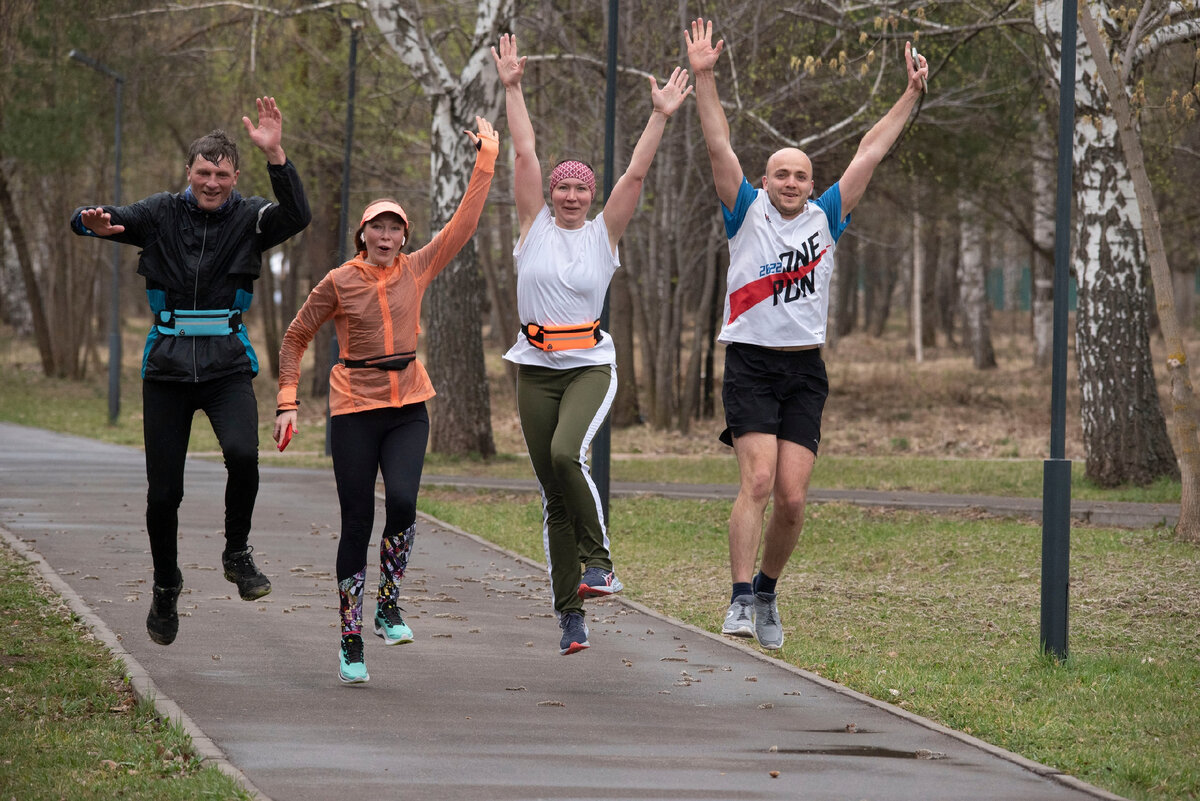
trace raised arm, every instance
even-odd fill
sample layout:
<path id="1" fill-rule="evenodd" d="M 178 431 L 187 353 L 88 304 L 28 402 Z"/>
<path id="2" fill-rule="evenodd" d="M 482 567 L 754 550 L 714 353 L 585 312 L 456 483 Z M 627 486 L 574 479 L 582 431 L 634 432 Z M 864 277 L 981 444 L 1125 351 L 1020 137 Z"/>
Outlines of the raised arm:
<path id="1" fill-rule="evenodd" d="M 928 65 L 923 56 L 918 56 L 919 64 L 914 63 L 911 53 L 911 43 L 905 43 L 905 54 L 908 76 L 908 84 L 903 94 L 888 112 L 867 133 L 861 141 L 856 154 L 840 179 L 841 206 L 843 215 L 850 214 L 862 197 L 875 169 L 895 143 L 923 91 L 928 75 Z"/>
<path id="2" fill-rule="evenodd" d="M 714 68 L 724 45 L 723 39 L 712 45 L 712 22 L 699 18 L 692 22 L 690 32 L 685 31 L 689 61 L 696 84 L 697 106 L 710 160 L 717 195 L 726 208 L 733 209 L 744 176 L 741 166 L 731 144 L 729 126 L 720 102 L 715 80 Z"/>
<path id="3" fill-rule="evenodd" d="M 243 116 L 242 121 L 253 144 L 261 150 L 267 158 L 269 164 L 282 165 L 286 162 L 286 154 L 281 144 L 282 134 L 282 114 L 273 97 L 255 98 L 258 115 L 258 126 L 253 125 L 249 117 Z"/>
<path id="4" fill-rule="evenodd" d="M 522 240 L 545 203 L 540 163 L 536 153 L 534 131 L 524 99 L 521 83 L 527 58 L 519 56 L 515 35 L 503 34 L 499 43 L 499 51 L 493 46 L 492 52 L 500 79 L 505 88 L 506 117 L 514 151 L 514 165 L 513 169 L 514 195 Z"/>
<path id="5" fill-rule="evenodd" d="M 645 128 L 636 145 L 626 170 L 614 186 L 604 207 L 604 216 L 611 246 L 614 251 L 636 208 L 643 184 L 659 145 L 667 121 L 692 91 L 692 87 L 687 85 L 688 72 L 677 67 L 661 89 L 653 75 L 649 77 L 653 109 Z"/>
<path id="6" fill-rule="evenodd" d="M 423 247 L 410 255 L 409 268 L 422 286 L 427 286 L 458 253 L 474 234 L 490 188 L 499 146 L 498 136 L 487 119 L 476 116 L 478 134 L 464 130 L 477 149 L 476 161 L 464 195 L 447 224 Z"/>

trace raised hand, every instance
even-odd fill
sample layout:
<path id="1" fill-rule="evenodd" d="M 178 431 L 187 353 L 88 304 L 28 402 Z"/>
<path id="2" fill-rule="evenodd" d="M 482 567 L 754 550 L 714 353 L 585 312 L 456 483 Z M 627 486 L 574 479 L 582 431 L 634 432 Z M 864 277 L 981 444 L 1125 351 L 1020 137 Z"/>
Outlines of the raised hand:
<path id="1" fill-rule="evenodd" d="M 464 131 L 470 138 L 476 149 L 480 149 L 485 139 L 496 143 L 498 148 L 498 134 L 488 120 L 479 116 L 475 116 L 478 133 L 467 130 Z"/>
<path id="2" fill-rule="evenodd" d="M 515 34 L 502 34 L 499 44 L 499 53 L 496 47 L 491 48 L 492 53 L 501 82 L 506 87 L 519 85 L 522 79 L 527 57 L 518 56 L 518 48 Z"/>
<path id="3" fill-rule="evenodd" d="M 258 118 L 258 126 L 253 125 L 249 117 L 243 117 L 242 121 L 253 144 L 262 151 L 272 164 L 282 164 L 286 159 L 281 143 L 282 135 L 282 114 L 273 97 L 262 97 L 256 99 Z"/>
<path id="4" fill-rule="evenodd" d="M 714 48 L 712 41 L 712 20 L 706 21 L 702 18 L 697 18 L 691 25 L 690 33 L 685 30 L 689 62 L 693 73 L 712 70 L 715 65 L 724 46 L 724 40 L 719 40 Z"/>
<path id="5" fill-rule="evenodd" d="M 910 42 L 906 42 L 905 49 L 905 56 L 908 74 L 909 86 L 919 89 L 923 92 L 927 90 L 927 82 L 929 70 L 928 63 L 924 56 L 919 54 Z"/>
<path id="6" fill-rule="evenodd" d="M 688 85 L 688 71 L 681 68 L 676 67 L 671 76 L 660 89 L 655 78 L 650 76 L 652 102 L 655 110 L 660 112 L 669 117 L 678 109 L 688 95 L 692 93 L 694 87 Z"/>
<path id="7" fill-rule="evenodd" d="M 126 228 L 122 225 L 112 225 L 111 220 L 111 215 L 98 206 L 97 208 L 87 209 L 81 212 L 80 219 L 82 225 L 98 236 L 108 236 L 123 232 Z"/>

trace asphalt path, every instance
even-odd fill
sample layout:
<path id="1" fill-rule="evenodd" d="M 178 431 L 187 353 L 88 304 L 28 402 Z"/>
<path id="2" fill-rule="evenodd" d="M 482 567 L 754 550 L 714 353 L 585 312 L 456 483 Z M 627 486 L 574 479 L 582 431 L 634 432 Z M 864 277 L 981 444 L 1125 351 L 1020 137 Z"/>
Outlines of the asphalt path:
<path id="1" fill-rule="evenodd" d="M 126 666 L 137 693 L 154 699 L 161 713 L 187 727 L 199 752 L 263 799 L 294 801 L 340 798 L 477 799 L 953 799 L 1045 801 L 1118 798 L 1058 772 L 782 663 L 737 640 L 714 635 L 621 599 L 588 603 L 591 649 L 562 658 L 544 568 L 439 521 L 423 516 L 401 601 L 417 639 L 393 648 L 367 635 L 368 684 L 344 687 L 337 679 L 338 616 L 334 563 L 338 526 L 335 486 L 329 472 L 264 467 L 252 543 L 274 591 L 260 601 L 242 602 L 220 571 L 224 470 L 219 463 L 189 459 L 180 530 L 180 559 L 184 577 L 179 638 L 169 647 L 156 646 L 144 632 L 152 580 L 144 523 L 145 473 L 141 450 L 0 423 L 0 537 L 28 557 Z M 724 599 L 696 599 L 721 614 Z M 375 565 L 368 565 L 368 588 L 376 583 Z"/>

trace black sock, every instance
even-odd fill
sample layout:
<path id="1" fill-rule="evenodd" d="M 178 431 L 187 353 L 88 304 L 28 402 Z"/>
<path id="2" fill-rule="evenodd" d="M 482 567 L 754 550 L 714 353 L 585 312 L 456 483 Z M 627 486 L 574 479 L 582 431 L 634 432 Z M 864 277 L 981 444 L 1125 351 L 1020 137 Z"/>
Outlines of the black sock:
<path id="1" fill-rule="evenodd" d="M 771 594 L 775 593 L 776 589 L 777 578 L 771 578 L 767 576 L 760 570 L 753 580 L 753 587 L 755 592 L 762 592 Z"/>
<path id="2" fill-rule="evenodd" d="M 731 604 L 738 597 L 744 595 L 752 595 L 753 591 L 751 583 L 747 582 L 734 582 L 732 587 Z"/>

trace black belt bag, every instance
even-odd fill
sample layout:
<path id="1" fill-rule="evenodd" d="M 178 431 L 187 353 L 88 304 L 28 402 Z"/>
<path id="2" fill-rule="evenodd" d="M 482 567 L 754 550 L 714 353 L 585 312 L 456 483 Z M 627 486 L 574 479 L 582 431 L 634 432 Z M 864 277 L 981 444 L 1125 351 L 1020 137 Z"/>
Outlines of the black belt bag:
<path id="1" fill-rule="evenodd" d="M 415 351 L 406 353 L 394 354 L 364 359 L 339 359 L 339 364 L 345 367 L 354 369 L 369 368 L 392 371 L 404 370 L 415 358 Z"/>

